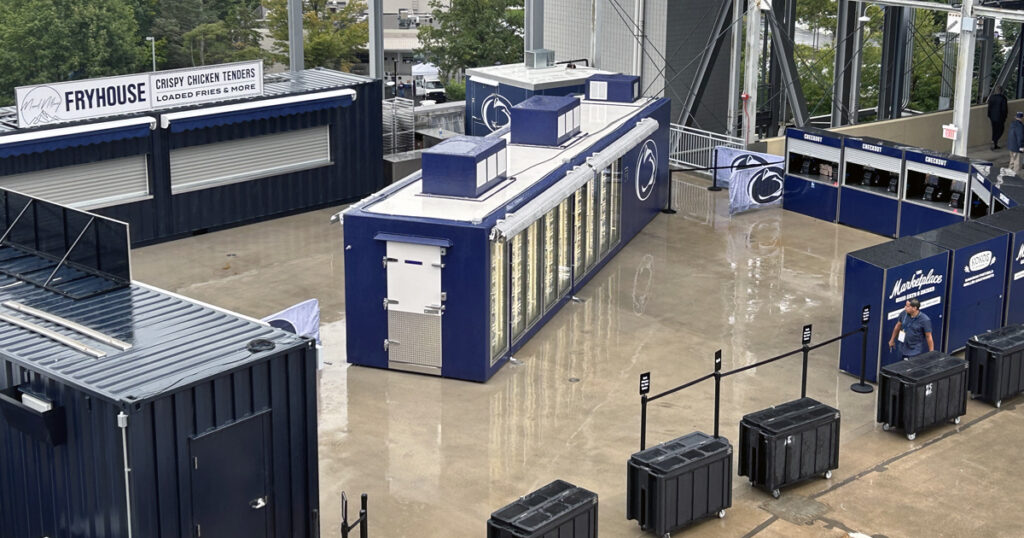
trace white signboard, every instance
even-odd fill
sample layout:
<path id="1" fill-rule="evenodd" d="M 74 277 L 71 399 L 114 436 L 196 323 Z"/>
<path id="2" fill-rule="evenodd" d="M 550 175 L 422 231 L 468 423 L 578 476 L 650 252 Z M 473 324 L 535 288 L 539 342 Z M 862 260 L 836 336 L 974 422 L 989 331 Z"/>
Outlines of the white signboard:
<path id="1" fill-rule="evenodd" d="M 30 127 L 97 117 L 140 112 L 163 108 L 182 106 L 210 101 L 259 96 L 263 95 L 263 65 L 261 60 L 131 75 L 22 87 L 16 88 L 19 127 Z"/>

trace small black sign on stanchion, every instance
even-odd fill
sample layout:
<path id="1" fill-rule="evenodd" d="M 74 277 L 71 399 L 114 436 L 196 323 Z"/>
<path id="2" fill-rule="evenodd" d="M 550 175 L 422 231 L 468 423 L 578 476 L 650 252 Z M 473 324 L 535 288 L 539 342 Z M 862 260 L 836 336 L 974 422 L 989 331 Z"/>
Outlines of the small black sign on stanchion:
<path id="1" fill-rule="evenodd" d="M 650 372 L 640 374 L 640 378 L 639 391 L 640 395 L 645 395 L 649 393 L 650 389 Z"/>
<path id="2" fill-rule="evenodd" d="M 801 347 L 802 357 L 801 398 L 806 397 L 806 392 L 807 374 L 809 359 L 809 353 L 811 349 L 809 345 L 812 339 L 812 324 L 808 324 L 803 327 L 801 334 L 802 343 Z"/>
<path id="3" fill-rule="evenodd" d="M 862 335 L 862 346 L 861 373 L 859 382 L 851 385 L 851 390 L 858 393 L 865 394 L 873 392 L 873 387 L 865 382 L 865 378 L 867 354 L 868 327 L 870 320 L 870 305 L 865 305 L 862 309 L 861 329 Z"/>
<path id="4" fill-rule="evenodd" d="M 812 324 L 808 324 L 803 327 L 802 334 L 802 345 L 809 345 L 812 339 Z"/>

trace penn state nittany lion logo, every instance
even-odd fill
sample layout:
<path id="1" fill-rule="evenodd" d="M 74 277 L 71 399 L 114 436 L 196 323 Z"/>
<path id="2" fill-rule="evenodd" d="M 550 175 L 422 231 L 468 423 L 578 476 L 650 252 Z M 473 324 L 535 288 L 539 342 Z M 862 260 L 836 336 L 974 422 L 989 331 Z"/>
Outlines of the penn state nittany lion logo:
<path id="1" fill-rule="evenodd" d="M 751 201 L 757 204 L 766 204 L 776 201 L 782 197 L 784 188 L 783 171 L 778 167 L 764 167 L 756 172 L 748 184 L 748 193 Z M 735 157 L 729 167 L 735 170 L 758 167 L 768 163 L 765 159 L 757 155 L 746 154 Z"/>
<path id="2" fill-rule="evenodd" d="M 635 182 L 637 198 L 641 201 L 646 201 L 653 192 L 656 183 L 658 168 L 658 156 L 657 147 L 653 140 L 648 140 L 641 146 L 636 165 L 636 177 Z"/>
<path id="3" fill-rule="evenodd" d="M 511 103 L 504 97 L 496 93 L 492 93 L 485 98 L 481 106 L 481 118 L 485 126 L 492 132 L 497 130 L 509 124 L 510 120 L 510 111 L 512 107 Z"/>

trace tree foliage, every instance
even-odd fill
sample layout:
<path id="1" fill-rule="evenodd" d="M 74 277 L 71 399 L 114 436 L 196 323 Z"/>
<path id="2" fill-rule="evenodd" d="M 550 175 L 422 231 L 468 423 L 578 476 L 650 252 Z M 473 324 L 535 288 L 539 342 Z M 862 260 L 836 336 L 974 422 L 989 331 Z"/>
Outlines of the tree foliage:
<path id="1" fill-rule="evenodd" d="M 149 52 L 146 42 L 139 36 L 138 25 L 133 6 L 124 0 L 91 0 L 87 2 L 68 0 L 2 0 L 0 4 L 0 104 L 13 104 L 15 86 L 133 73 L 148 64 Z"/>
<path id="2" fill-rule="evenodd" d="M 200 65 L 223 63 L 272 57 L 270 53 L 260 48 L 261 35 L 255 28 L 256 24 L 253 12 L 246 6 L 240 5 L 216 22 L 202 24 L 185 33 L 182 40 L 185 49 L 189 50 L 193 58 L 198 57 Z"/>
<path id="3" fill-rule="evenodd" d="M 422 49 L 417 50 L 426 60 L 438 66 L 443 77 L 448 78 L 465 68 L 522 62 L 523 49 L 523 30 L 524 16 L 522 0 L 455 0 L 449 1 L 431 0 L 430 5 L 436 26 L 421 26 L 418 34 Z"/>
<path id="4" fill-rule="evenodd" d="M 323 67 L 347 71 L 358 61 L 358 56 L 365 52 L 369 37 L 368 23 L 364 20 L 360 22 L 360 15 L 367 10 L 365 2 L 358 0 L 349 1 L 345 7 L 335 12 L 328 9 L 326 0 L 308 0 L 304 5 L 303 24 L 305 32 L 304 43 L 304 59 L 306 66 Z M 288 64 L 288 31 L 287 0 L 266 0 L 265 5 L 271 11 L 268 20 L 268 28 L 275 42 L 274 49 L 276 60 Z"/>

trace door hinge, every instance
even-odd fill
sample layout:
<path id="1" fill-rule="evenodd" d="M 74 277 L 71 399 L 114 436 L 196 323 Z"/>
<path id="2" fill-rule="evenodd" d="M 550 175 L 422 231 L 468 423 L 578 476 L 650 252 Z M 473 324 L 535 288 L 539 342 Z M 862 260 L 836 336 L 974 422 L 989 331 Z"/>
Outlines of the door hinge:
<path id="1" fill-rule="evenodd" d="M 397 304 L 400 302 L 397 300 L 393 300 L 385 297 L 383 300 L 383 308 L 384 310 L 388 310 L 390 304 Z"/>

